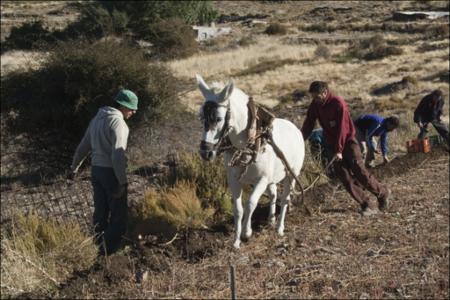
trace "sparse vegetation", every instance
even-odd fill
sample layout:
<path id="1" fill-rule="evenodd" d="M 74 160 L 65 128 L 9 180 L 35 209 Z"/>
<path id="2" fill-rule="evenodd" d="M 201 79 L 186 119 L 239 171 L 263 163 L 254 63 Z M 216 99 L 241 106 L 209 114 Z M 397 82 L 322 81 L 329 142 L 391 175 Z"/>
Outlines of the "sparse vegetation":
<path id="1" fill-rule="evenodd" d="M 322 58 L 326 59 L 330 58 L 331 54 L 331 53 L 328 47 L 324 44 L 319 44 L 316 49 L 314 53 L 317 58 Z"/>
<path id="2" fill-rule="evenodd" d="M 258 63 L 254 65 L 249 67 L 245 70 L 241 71 L 236 74 L 236 76 L 245 76 L 253 74 L 260 74 L 274 69 L 279 68 L 285 65 L 291 65 L 296 63 L 299 62 L 293 59 L 275 60 L 263 59 Z"/>
<path id="3" fill-rule="evenodd" d="M 270 23 L 264 32 L 269 35 L 283 35 L 287 33 L 287 29 L 285 25 L 278 23 Z"/>
<path id="4" fill-rule="evenodd" d="M 395 55 L 399 55 L 403 53 L 402 49 L 396 46 L 389 46 L 385 40 L 382 35 L 376 35 L 372 37 L 355 43 L 349 47 L 349 53 L 350 55 L 360 59 L 371 60 L 381 59 L 390 56 Z"/>
<path id="5" fill-rule="evenodd" d="M 1 265 L 1 289 L 2 297 L 14 297 L 21 294 L 45 293 L 55 288 L 71 276 L 73 272 L 85 270 L 93 264 L 97 254 L 97 248 L 94 244 L 92 238 L 82 233 L 77 224 L 65 224 L 59 225 L 51 221 L 47 221 L 34 214 L 25 215 L 18 213 L 13 216 L 10 224 L 2 225 L 1 250 L 2 254 Z"/>

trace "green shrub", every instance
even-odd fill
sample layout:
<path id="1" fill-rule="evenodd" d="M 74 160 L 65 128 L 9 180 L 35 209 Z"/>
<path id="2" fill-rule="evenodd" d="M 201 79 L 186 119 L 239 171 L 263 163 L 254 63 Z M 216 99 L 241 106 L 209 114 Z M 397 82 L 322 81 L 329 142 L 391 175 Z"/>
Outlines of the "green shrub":
<path id="1" fill-rule="evenodd" d="M 7 224 L 7 230 L 2 223 L 1 249 L 2 253 L 1 268 L 2 279 L 1 290 L 2 296 L 13 297 L 23 293 L 46 292 L 57 287 L 61 283 L 68 279 L 73 272 L 85 270 L 93 264 L 97 254 L 97 249 L 92 238 L 83 234 L 77 224 L 63 224 L 59 225 L 54 222 L 44 220 L 34 214 L 26 215 L 17 213 L 13 216 L 11 224 Z"/>
<path id="2" fill-rule="evenodd" d="M 180 18 L 189 24 L 203 24 L 212 22 L 217 18 L 218 13 L 213 7 L 211 1 L 194 1 L 189 1 L 97 1 L 105 8 L 111 12 L 115 10 L 126 13 L 130 19 L 130 28 L 134 31 L 139 31 L 140 29 L 148 24 L 155 23 L 162 19 Z"/>
<path id="3" fill-rule="evenodd" d="M 110 13 L 105 9 L 101 7 L 94 5 L 88 5 L 82 9 L 80 16 L 76 21 L 68 25 L 66 29 L 61 32 L 57 34 L 60 38 L 64 40 L 69 38 L 72 39 L 82 38 L 80 37 L 91 39 L 98 39 L 113 33 L 115 27 Z"/>
<path id="4" fill-rule="evenodd" d="M 269 24 L 265 31 L 266 34 L 271 35 L 283 35 L 287 33 L 287 27 L 279 23 L 272 23 L 270 24 Z"/>
<path id="5" fill-rule="evenodd" d="M 177 97 L 174 78 L 166 68 L 160 65 L 150 65 L 145 59 L 141 51 L 126 44 L 110 39 L 95 43 L 83 41 L 62 42 L 47 58 L 40 69 L 14 73 L 2 79 L 2 111 L 13 109 L 18 110 L 17 124 L 13 124 L 15 130 L 31 131 L 35 129 L 42 131 L 53 129 L 57 129 L 77 139 L 82 135 L 89 121 L 96 113 L 100 106 L 112 104 L 112 100 L 120 86 L 134 91 L 139 96 L 139 110 L 134 118 L 134 122 L 151 122 L 168 113 Z"/>
<path id="6" fill-rule="evenodd" d="M 153 45 L 152 51 L 154 51 L 153 56 L 159 59 L 168 60 L 166 59 L 184 58 L 195 54 L 198 50 L 198 42 L 195 40 L 194 31 L 191 26 L 185 23 L 182 19 L 176 18 L 171 18 L 173 19 L 162 20 L 156 23 L 141 28 L 139 35 L 146 40 L 151 42 Z"/>
<path id="7" fill-rule="evenodd" d="M 226 171 L 222 160 L 218 159 L 213 162 L 205 162 L 197 154 L 185 153 L 181 153 L 178 157 L 175 162 L 176 167 L 175 172 L 175 181 L 191 181 L 195 183 L 197 196 L 202 200 L 204 206 L 212 206 L 222 214 L 227 215 L 232 215 L 232 201 L 227 188 Z"/>
<path id="8" fill-rule="evenodd" d="M 193 54 L 196 50 L 191 27 L 186 24 L 199 24 L 208 23 L 217 18 L 218 13 L 213 7 L 211 1 L 98 1 L 82 6 L 79 18 L 64 29 L 51 32 L 44 28 L 41 22 L 27 23 L 20 27 L 14 27 L 2 50 L 15 49 L 33 49 L 42 44 L 81 38 L 95 40 L 114 34 L 119 35 L 126 32 L 132 32 L 136 38 L 145 39 L 157 45 L 162 54 L 169 48 L 170 52 L 167 57 L 178 56 L 182 57 Z M 172 19 L 178 19 L 183 21 L 171 25 Z M 166 26 L 170 29 L 159 28 L 159 26 Z M 171 35 L 169 30 L 177 31 Z"/>

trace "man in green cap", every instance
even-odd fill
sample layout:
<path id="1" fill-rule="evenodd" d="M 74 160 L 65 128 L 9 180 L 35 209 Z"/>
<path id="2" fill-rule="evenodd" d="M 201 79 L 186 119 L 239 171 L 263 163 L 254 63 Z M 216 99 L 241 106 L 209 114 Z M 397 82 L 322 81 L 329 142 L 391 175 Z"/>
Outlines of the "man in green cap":
<path id="1" fill-rule="evenodd" d="M 110 255 L 118 249 L 123 235 L 126 231 L 128 211 L 127 198 L 127 178 L 126 173 L 127 163 L 126 152 L 129 129 L 125 121 L 131 117 L 137 110 L 138 98 L 132 91 L 121 89 L 114 99 L 114 105 L 101 107 L 96 115 L 91 121 L 74 155 L 71 167 L 72 174 L 75 175 L 87 155 L 91 153 L 91 178 L 94 194 L 94 208 L 93 223 L 96 235 L 96 241 L 100 248 L 100 255 Z"/>

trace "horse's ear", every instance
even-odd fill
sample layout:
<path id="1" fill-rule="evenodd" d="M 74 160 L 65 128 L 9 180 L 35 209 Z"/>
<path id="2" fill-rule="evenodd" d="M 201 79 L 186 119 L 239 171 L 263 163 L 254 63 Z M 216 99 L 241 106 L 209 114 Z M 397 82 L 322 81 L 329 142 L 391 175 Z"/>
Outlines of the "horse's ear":
<path id="1" fill-rule="evenodd" d="M 208 85 L 205 82 L 202 77 L 198 74 L 196 74 L 197 83 L 199 88 L 205 99 L 209 99 L 215 94 L 211 92 Z"/>
<path id="2" fill-rule="evenodd" d="M 220 93 L 218 96 L 218 101 L 220 102 L 224 101 L 228 99 L 232 93 L 234 89 L 234 82 L 235 81 L 231 80 L 229 82 Z"/>

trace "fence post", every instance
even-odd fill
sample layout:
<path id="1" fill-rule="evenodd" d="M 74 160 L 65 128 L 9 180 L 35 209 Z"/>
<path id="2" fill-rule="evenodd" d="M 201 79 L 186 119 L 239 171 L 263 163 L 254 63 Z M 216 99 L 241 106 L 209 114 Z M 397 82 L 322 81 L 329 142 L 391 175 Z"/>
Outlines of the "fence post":
<path id="1" fill-rule="evenodd" d="M 235 276 L 235 269 L 234 265 L 230 265 L 230 281 L 231 295 L 231 299 L 233 300 L 237 299 L 236 297 L 236 293 Z"/>

